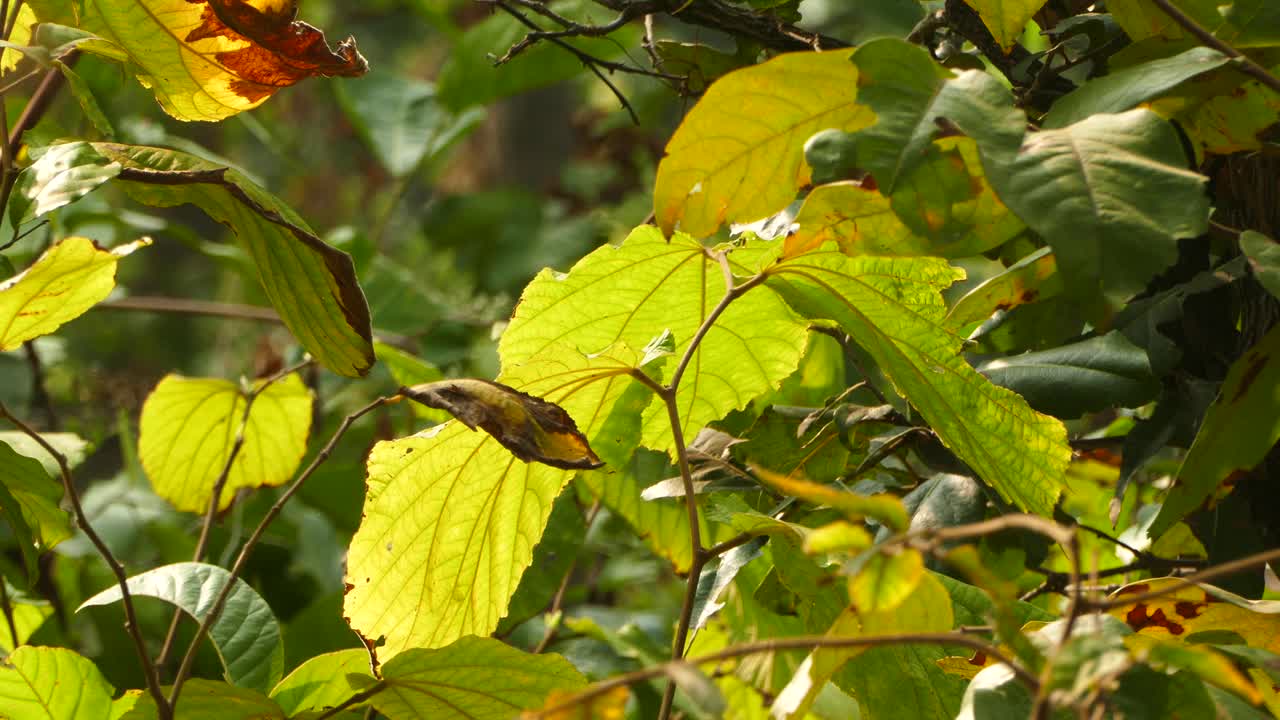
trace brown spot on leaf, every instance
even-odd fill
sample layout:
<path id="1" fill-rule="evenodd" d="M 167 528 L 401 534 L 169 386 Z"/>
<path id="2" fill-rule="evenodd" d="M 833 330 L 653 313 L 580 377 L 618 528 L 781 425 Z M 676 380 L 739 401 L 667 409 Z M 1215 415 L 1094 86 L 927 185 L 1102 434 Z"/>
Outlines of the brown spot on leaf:
<path id="1" fill-rule="evenodd" d="M 293 20 L 293 13 L 264 13 L 243 0 L 186 0 L 190 3 L 204 5 L 200 24 L 183 39 L 187 42 L 220 37 L 245 46 L 216 54 L 218 62 L 238 78 L 231 83 L 231 89 L 249 102 L 261 100 L 277 90 L 313 76 L 361 76 L 368 70 L 367 62 L 359 53 L 353 38 L 346 38 L 335 50 L 330 48 L 323 32 L 303 22 Z"/>
<path id="2" fill-rule="evenodd" d="M 984 667 L 987 662 L 987 655 L 981 651 L 977 651 L 968 661 L 969 664 L 980 667 Z"/>
<path id="3" fill-rule="evenodd" d="M 1196 603 L 1188 601 L 1179 601 L 1175 603 L 1175 610 L 1178 615 L 1187 619 L 1193 619 L 1197 617 L 1205 610 L 1206 603 Z"/>
<path id="4" fill-rule="evenodd" d="M 1259 375 L 1265 368 L 1270 358 L 1266 353 L 1251 353 L 1247 360 L 1248 365 L 1241 379 L 1238 387 L 1230 400 L 1231 404 L 1239 401 Z"/>
<path id="5" fill-rule="evenodd" d="M 1184 626 L 1167 618 L 1163 609 L 1156 609 L 1154 613 L 1149 613 L 1149 606 L 1144 603 L 1139 603 L 1126 614 L 1126 623 L 1136 632 L 1149 627 L 1163 627 L 1172 635 L 1181 635 L 1185 630 Z"/>
<path id="6" fill-rule="evenodd" d="M 1039 292 L 1037 289 L 1032 288 L 1028 288 L 1021 291 L 1019 298 L 1022 303 L 1030 303 L 1034 301 L 1038 298 Z"/>

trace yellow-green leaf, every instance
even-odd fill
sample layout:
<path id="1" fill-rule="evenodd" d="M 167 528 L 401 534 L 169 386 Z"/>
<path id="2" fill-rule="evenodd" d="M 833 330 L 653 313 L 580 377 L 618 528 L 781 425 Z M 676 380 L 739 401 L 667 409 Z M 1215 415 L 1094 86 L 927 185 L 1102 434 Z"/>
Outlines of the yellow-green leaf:
<path id="1" fill-rule="evenodd" d="M 365 649 L 349 649 L 311 657 L 278 683 L 271 691 L 270 696 L 287 713 L 293 715 L 306 710 L 319 710 L 340 704 L 355 694 L 356 690 L 346 678 L 350 674 L 365 676 L 372 680 L 369 655 Z"/>
<path id="2" fill-rule="evenodd" d="M 1216 630 L 1226 630 L 1237 634 L 1250 646 L 1259 647 L 1274 653 L 1280 653 L 1280 605 L 1274 601 L 1251 601 L 1215 587 L 1203 585 L 1189 585 L 1177 578 L 1159 578 L 1127 584 L 1108 596 L 1111 601 L 1122 601 L 1126 596 L 1166 590 L 1178 586 L 1160 597 L 1119 606 L 1108 610 L 1111 615 L 1127 623 L 1134 632 L 1162 640 L 1181 640 L 1194 633 Z"/>
<path id="3" fill-rule="evenodd" d="M 851 602 L 858 612 L 864 614 L 894 610 L 915 591 L 925 572 L 923 556 L 918 550 L 906 549 L 890 556 L 879 552 L 872 553 L 857 570 L 849 585 Z"/>
<path id="4" fill-rule="evenodd" d="M 258 691 L 200 678 L 194 678 L 184 683 L 176 717 L 180 720 L 285 720 L 285 714 L 275 702 Z M 157 710 L 150 694 L 139 696 L 128 712 L 120 716 L 119 720 L 154 720 L 157 716 Z"/>
<path id="5" fill-rule="evenodd" d="M 113 57 L 122 53 L 142 84 L 151 89 L 166 112 L 180 120 L 217 121 L 259 105 L 278 90 L 313 76 L 358 76 L 367 71 L 367 64 L 350 37 L 331 50 L 322 31 L 293 18 L 295 3 L 240 0 L 83 0 L 79 27 L 111 42 Z M 41 20 L 62 19 L 65 0 L 35 0 L 31 3 Z M 98 44 L 90 43 L 84 48 L 96 52 Z"/>
<path id="6" fill-rule="evenodd" d="M 1048 0 L 964 0 L 968 5 L 978 12 L 983 22 L 1006 53 L 1017 43 L 1024 31 L 1027 24 Z"/>
<path id="7" fill-rule="evenodd" d="M 794 199 L 796 191 L 810 182 L 810 169 L 803 160 L 803 145 L 812 135 L 824 129 L 857 130 L 872 123 L 873 113 L 856 103 L 857 70 L 849 60 L 849 50 L 823 53 L 806 52 L 781 55 L 765 63 L 731 72 L 716 81 L 684 120 L 670 140 L 658 170 L 654 192 L 654 212 L 659 226 L 668 236 L 677 229 L 696 237 L 707 237 L 725 223 L 756 221 L 783 209 Z"/>
<path id="8" fill-rule="evenodd" d="M 81 237 L 70 237 L 61 241 L 45 252 L 28 270 L 0 283 L 0 351 L 12 350 L 31 339 L 54 332 L 63 324 L 77 317 L 105 298 L 113 288 L 117 261 L 138 248 L 151 243 L 148 239 L 141 240 L 109 250 L 102 249 L 89 239 Z"/>
<path id="9" fill-rule="evenodd" d="M 25 46 L 31 41 L 33 27 L 36 22 L 35 13 L 29 5 L 24 5 L 19 8 L 18 14 L 8 37 L 7 41 L 17 46 Z M 22 51 L 7 46 L 0 55 L 0 74 L 5 74 L 16 68 L 22 57 Z"/>
<path id="10" fill-rule="evenodd" d="M 0 667 L 0 717 L 16 720 L 108 720 L 114 690 L 91 661 L 71 650 L 62 648 L 23 646 L 12 652 Z"/>
<path id="11" fill-rule="evenodd" d="M 761 467 L 753 467 L 752 471 L 757 477 L 780 492 L 817 504 L 830 506 L 846 514 L 850 519 L 861 520 L 868 517 L 873 518 L 895 531 L 904 531 L 910 525 L 906 510 L 898 498 L 888 493 L 872 495 L 862 495 L 841 489 L 771 472 Z"/>
<path id="12" fill-rule="evenodd" d="M 246 396 L 238 386 L 226 380 L 169 375 L 162 379 L 145 401 L 140 419 L 139 457 L 156 492 L 180 510 L 197 513 L 207 510 L 216 480 L 225 468 L 243 418 Z M 235 459 L 218 502 L 219 509 L 226 509 L 240 489 L 277 486 L 289 480 L 304 455 L 311 422 L 313 396 L 297 374 L 282 378 L 258 394 L 245 425 L 243 446 Z"/>
<path id="13" fill-rule="evenodd" d="M 12 652 L 15 648 L 12 643 L 12 639 L 15 634 L 19 645 L 24 645 L 34 632 L 40 628 L 47 619 L 53 615 L 54 610 L 52 605 L 46 604 L 39 605 L 26 602 L 12 602 L 12 632 L 7 619 L 0 618 L 0 651 L 5 653 Z"/>

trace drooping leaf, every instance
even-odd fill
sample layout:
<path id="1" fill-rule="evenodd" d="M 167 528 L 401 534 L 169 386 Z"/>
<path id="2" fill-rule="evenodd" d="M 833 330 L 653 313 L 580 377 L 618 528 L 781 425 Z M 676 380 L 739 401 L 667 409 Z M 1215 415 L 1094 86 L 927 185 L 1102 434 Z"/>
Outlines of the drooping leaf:
<path id="1" fill-rule="evenodd" d="M 1241 251 L 1248 257 L 1250 269 L 1259 282 L 1274 296 L 1280 299 L 1280 245 L 1263 234 L 1250 230 L 1242 233 L 1239 239 Z"/>
<path id="2" fill-rule="evenodd" d="M 79 316 L 106 297 L 114 287 L 116 265 L 119 259 L 151 243 L 144 239 L 108 250 L 101 249 L 91 240 L 81 237 L 70 237 L 59 242 L 49 249 L 27 270 L 0 283 L 0 351 L 15 349 L 28 340 L 54 332 L 63 324 Z"/>
<path id="3" fill-rule="evenodd" d="M 1259 464 L 1280 438 L 1280 344 L 1280 327 L 1275 327 L 1231 365 L 1217 399 L 1205 414 L 1198 433 L 1177 474 L 1175 483 L 1165 498 L 1160 513 L 1147 532 L 1152 539 L 1158 538 L 1210 496 L 1235 471 L 1247 471 Z"/>
<path id="4" fill-rule="evenodd" d="M 1089 81 L 1079 88 L 1056 101 L 1044 118 L 1041 126 L 1046 129 L 1062 128 L 1084 120 L 1094 114 L 1124 112 L 1161 95 L 1185 81 L 1226 64 L 1230 60 L 1218 51 L 1204 47 L 1195 47 L 1172 57 L 1159 59 L 1118 70 Z"/>
<path id="5" fill-rule="evenodd" d="M 246 397 L 236 383 L 214 378 L 189 378 L 171 374 L 162 379 L 143 404 L 139 429 L 139 457 L 156 493 L 184 512 L 206 512 L 217 480 L 225 468 L 243 420 Z M 244 431 L 244 440 L 218 500 L 219 509 L 228 508 L 238 492 L 248 488 L 277 486 L 289 481 L 305 453 L 311 422 L 313 396 L 297 374 L 290 374 L 260 392 L 252 405 Z"/>
<path id="6" fill-rule="evenodd" d="M 871 355 L 901 393 L 919 410 L 941 440 L 1001 495 L 1021 509 L 1049 515 L 1059 493 L 1070 452 L 1062 423 L 1032 411 L 1022 398 L 987 381 L 961 358 L 961 340 L 943 328 L 945 309 L 938 291 L 957 278 L 956 271 L 937 259 L 849 258 L 831 250 L 804 255 L 768 268 L 768 286 L 780 292 L 802 315 L 834 321 Z"/>
<path id="7" fill-rule="evenodd" d="M 373 680 L 368 652 L 363 649 L 351 649 L 314 656 L 306 661 L 278 683 L 270 692 L 270 696 L 286 714 L 291 716 L 306 710 L 319 710 L 335 706 L 345 701 L 358 691 L 347 679 L 348 674 L 361 675 Z"/>
<path id="8" fill-rule="evenodd" d="M 122 165 L 99 154 L 90 143 L 75 141 L 52 146 L 23 171 L 15 182 L 8 210 L 10 223 L 16 227 L 76 200 L 119 174 Z"/>
<path id="9" fill-rule="evenodd" d="M 283 673 L 283 650 L 279 626 L 268 604 L 244 581 L 238 577 L 221 613 L 209 628 L 209 637 L 221 660 L 228 680 L 240 688 L 256 690 L 266 693 L 279 682 Z M 227 583 L 230 573 L 222 567 L 202 563 L 184 562 L 159 567 L 129 578 L 128 585 L 131 595 L 154 597 L 174 605 L 202 623 L 207 619 L 215 600 Z M 78 609 L 111 604 L 121 599 L 120 585 L 114 585 L 83 602 Z"/>
<path id="10" fill-rule="evenodd" d="M 1057 274 L 1056 260 L 1050 248 L 1041 248 L 1020 260 L 1001 273 L 985 281 L 961 297 L 949 311 L 946 321 L 947 326 L 958 333 L 963 335 L 998 310 L 1010 310 L 1017 306 L 1056 296 L 1061 289 L 1061 282 Z"/>
<path id="11" fill-rule="evenodd" d="M 258 690 L 230 685 L 226 683 L 199 678 L 194 678 L 184 683 L 176 716 L 182 720 L 285 720 L 286 715 L 276 703 Z M 157 716 L 157 709 L 150 695 L 142 694 L 127 712 L 120 716 L 118 720 L 154 720 Z"/>
<path id="12" fill-rule="evenodd" d="M 499 353 L 505 367 L 539 355 L 554 341 L 566 343 L 585 353 L 595 353 L 618 341 L 639 349 L 667 331 L 674 340 L 674 357 L 681 357 L 725 290 L 725 278 L 719 263 L 697 242 L 685 234 L 674 235 L 668 243 L 654 227 L 646 226 L 634 230 L 621 247 L 603 246 L 577 263 L 567 275 L 544 270 L 527 286 L 511 322 L 499 342 Z M 686 438 L 693 438 L 703 426 L 747 405 L 750 401 L 776 387 L 797 368 L 805 345 L 806 327 L 774 294 L 752 290 L 729 305 L 706 334 L 694 352 L 675 398 Z M 640 445 L 670 452 L 674 449 L 670 420 L 663 403 L 653 403 L 645 410 Z M 735 261 L 736 250 L 728 259 L 737 272 L 749 272 Z M 593 440 L 592 446 L 608 462 L 608 454 Z"/>
<path id="13" fill-rule="evenodd" d="M 11 653 L 0 666 L 0 716 L 17 720 L 109 720 L 112 716 L 112 697 L 114 689 L 90 660 L 69 649 L 62 648 L 23 646 Z"/>
<path id="14" fill-rule="evenodd" d="M 1154 399 L 1160 389 L 1160 384 L 1152 372 L 1147 354 L 1117 331 L 1048 350 L 986 360 L 975 368 L 995 384 L 1018 392 L 1035 410 L 1063 418 L 1076 418 L 1087 412 L 1094 412 L 1111 407 L 1138 407 Z"/>
<path id="15" fill-rule="evenodd" d="M 407 650 L 383 664 L 382 676 L 387 689 L 372 697 L 371 705 L 388 718 L 431 718 L 441 720 L 470 720 L 474 718 L 512 718 L 523 710 L 531 710 L 542 706 L 550 693 L 577 690 L 585 685 L 585 679 L 564 659 L 555 655 L 534 655 L 523 652 L 490 638 L 464 637 L 445 647 L 432 650 L 417 648 Z"/>
<path id="16" fill-rule="evenodd" d="M 515 456 L 527 462 L 538 462 L 564 469 L 595 469 L 603 464 L 591 449 L 587 440 L 564 409 L 550 402 L 499 383 L 473 379 L 451 379 L 401 388 L 400 393 L 429 407 L 447 411 L 472 430 L 482 429 L 493 437 Z"/>
<path id="17" fill-rule="evenodd" d="M 353 628 L 369 640 L 386 639 L 376 650 L 383 661 L 410 647 L 441 647 L 467 634 L 488 635 L 501 619 L 544 529 L 554 499 L 573 475 L 570 471 L 518 460 L 488 434 L 471 432 L 462 423 L 450 422 L 402 439 L 377 444 L 369 456 L 364 518 L 348 550 L 345 614 Z M 561 405 L 604 458 L 627 457 L 636 442 L 641 409 L 653 395 L 630 375 L 640 359 L 639 353 L 620 345 L 589 356 L 555 344 L 544 354 L 508 368 L 498 380 Z"/>
<path id="18" fill-rule="evenodd" d="M 119 178 L 134 200 L 161 208 L 193 203 L 214 219 L 232 228 L 241 244 L 255 264 L 266 295 L 294 336 L 322 365 L 340 375 L 353 377 L 365 374 L 374 361 L 368 305 L 358 283 L 351 257 L 324 243 L 293 210 L 234 170 L 179 151 L 96 142 L 93 147 L 103 156 L 123 166 Z"/>
<path id="19" fill-rule="evenodd" d="M 111 54 L 123 54 L 140 82 L 151 89 L 166 112 L 180 120 L 216 121 L 257 106 L 280 89 L 312 76 L 361 76 L 367 71 L 367 64 L 356 48 L 354 38 L 348 38 L 331 50 L 322 31 L 295 19 L 295 3 L 256 4 L 247 0 L 83 0 L 79 27 L 112 43 Z M 32 4 L 41 20 L 60 20 L 59 0 L 33 0 Z M 87 44 L 86 49 L 96 51 L 99 45 Z"/>
<path id="20" fill-rule="evenodd" d="M 1027 24 L 1048 0 L 964 0 L 968 5 L 977 11 L 983 22 L 1007 54 L 1021 37 Z"/>
<path id="21" fill-rule="evenodd" d="M 654 190 L 654 214 L 666 236 L 678 229 L 695 237 L 709 236 L 723 224 L 749 222 L 764 218 L 789 205 L 798 189 L 809 183 L 810 171 L 803 158 L 803 146 L 810 136 L 824 129 L 854 130 L 869 125 L 872 115 L 856 103 L 858 75 L 846 51 L 822 53 L 805 52 L 782 55 L 763 63 L 731 72 L 717 80 L 686 117 L 669 142 L 659 167 Z"/>

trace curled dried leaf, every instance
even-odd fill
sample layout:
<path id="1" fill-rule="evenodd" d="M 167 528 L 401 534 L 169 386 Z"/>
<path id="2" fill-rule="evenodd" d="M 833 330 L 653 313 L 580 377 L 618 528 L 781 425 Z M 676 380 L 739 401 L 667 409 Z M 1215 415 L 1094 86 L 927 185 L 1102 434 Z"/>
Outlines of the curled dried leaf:
<path id="1" fill-rule="evenodd" d="M 399 388 L 401 394 L 429 407 L 445 410 L 473 430 L 479 427 L 496 439 L 517 457 L 527 462 L 534 461 L 565 469 L 594 469 L 603 465 L 570 415 L 558 405 L 499 383 L 475 379 L 454 379 Z"/>

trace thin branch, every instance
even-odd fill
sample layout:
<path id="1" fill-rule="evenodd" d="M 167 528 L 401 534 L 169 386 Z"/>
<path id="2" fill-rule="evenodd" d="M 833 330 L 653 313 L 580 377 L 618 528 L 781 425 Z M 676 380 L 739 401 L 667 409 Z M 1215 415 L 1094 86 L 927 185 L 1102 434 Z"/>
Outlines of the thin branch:
<path id="1" fill-rule="evenodd" d="M 5 620 L 8 624 L 11 643 L 11 647 L 16 650 L 20 644 L 18 633 L 15 622 L 13 609 L 4 579 L 0 576 L 0 609 L 3 613 Z"/>
<path id="2" fill-rule="evenodd" d="M 132 640 L 146 679 L 148 690 L 156 704 L 160 720 L 173 720 L 173 705 L 163 696 L 157 670 L 148 653 L 137 619 L 125 569 L 93 528 L 84 510 L 74 484 L 66 457 L 52 445 L 39 433 L 12 414 L 4 404 L 0 402 L 0 414 L 39 445 L 54 458 L 59 468 L 64 493 L 78 525 L 110 568 L 121 590 L 121 598 L 126 618 L 125 628 Z"/>
<path id="3" fill-rule="evenodd" d="M 760 641 L 731 646 L 716 652 L 690 659 L 673 661 L 631 672 L 597 683 L 555 705 L 532 712 L 529 718 L 545 718 L 559 715 L 566 709 L 584 704 L 617 688 L 628 686 L 666 675 L 676 664 L 704 665 L 756 654 L 792 650 L 832 649 L 892 645 L 950 645 L 966 647 L 983 653 L 994 660 L 1007 665 L 1012 669 L 1015 679 L 1034 692 L 1039 691 L 1040 681 L 994 645 L 962 632 L 942 633 L 912 633 L 876 636 L 849 637 L 827 636 L 800 636 Z"/>
<path id="4" fill-rule="evenodd" d="M 313 360 L 308 358 L 270 376 L 249 392 L 244 394 L 245 405 L 227 458 L 213 486 L 210 500 L 192 558 L 192 562 L 200 562 L 204 559 L 209 538 L 216 519 L 221 496 L 237 459 L 245 443 L 245 435 L 249 422 L 251 410 L 257 398 L 278 381 L 310 364 Z M 167 664 L 183 614 L 181 610 L 175 610 L 163 645 L 155 661 L 159 668 Z"/>
<path id="5" fill-rule="evenodd" d="M 1272 549 L 1211 567 L 1192 574 L 1176 578 L 1177 582 L 1161 589 L 1147 592 L 1127 595 L 1111 599 L 1095 600 L 1088 600 L 1083 603 L 1084 610 L 1089 612 L 1102 611 L 1128 606 L 1162 597 L 1195 585 L 1255 568 L 1280 560 L 1280 549 Z"/>
<path id="6" fill-rule="evenodd" d="M 379 398 L 345 417 L 330 439 L 308 466 L 280 496 L 267 512 L 242 548 L 229 572 L 226 582 L 211 606 L 205 618 L 200 624 L 182 660 L 169 697 L 169 707 L 176 707 L 183 686 L 190 673 L 198 647 L 223 609 L 249 557 L 269 526 L 280 513 L 285 505 L 317 469 L 326 461 L 341 438 L 357 419 L 383 405 L 400 400 L 398 396 Z"/>
<path id="7" fill-rule="evenodd" d="M 1169 0 L 1150 0 L 1154 4 L 1179 25 L 1207 46 L 1216 50 L 1231 58 L 1240 69 L 1274 91 L 1280 92 L 1280 79 L 1227 43 L 1214 36 L 1211 32 L 1170 2 Z"/>

